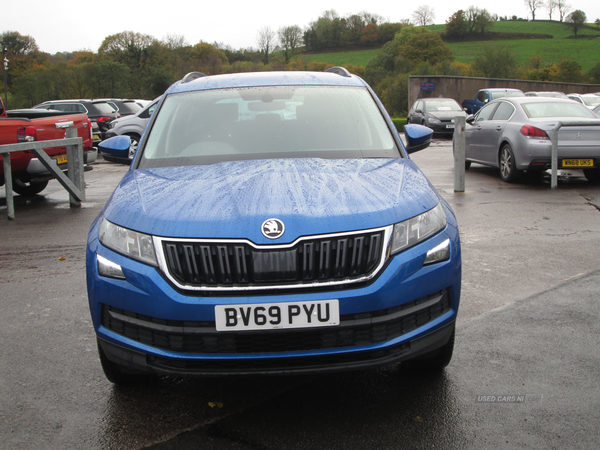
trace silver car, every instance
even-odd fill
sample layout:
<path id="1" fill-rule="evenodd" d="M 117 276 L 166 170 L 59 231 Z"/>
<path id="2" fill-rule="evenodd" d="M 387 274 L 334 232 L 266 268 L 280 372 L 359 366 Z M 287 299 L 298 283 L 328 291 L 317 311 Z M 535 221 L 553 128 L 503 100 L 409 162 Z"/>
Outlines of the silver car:
<path id="1" fill-rule="evenodd" d="M 468 117 L 465 130 L 466 142 L 466 168 L 473 162 L 499 168 L 502 180 L 509 182 L 516 180 L 523 171 L 544 171 L 550 168 L 552 145 L 550 134 L 557 121 L 566 122 L 570 120 L 597 120 L 599 126 L 572 126 L 560 128 L 558 140 L 558 152 L 559 168 L 582 169 L 587 179 L 591 181 L 600 181 L 600 118 L 592 111 L 581 104 L 566 99 L 538 97 L 515 97 L 495 100 L 484 106 L 476 115 Z"/>
<path id="2" fill-rule="evenodd" d="M 131 115 L 117 119 L 111 122 L 110 127 L 106 134 L 106 138 L 108 138 L 120 135 L 127 135 L 130 137 L 131 141 L 129 156 L 128 160 L 122 161 L 117 161 L 109 155 L 103 155 L 104 158 L 110 161 L 129 163 L 135 154 L 138 144 L 147 124 L 161 97 L 157 97 L 144 108 L 133 115 Z"/>

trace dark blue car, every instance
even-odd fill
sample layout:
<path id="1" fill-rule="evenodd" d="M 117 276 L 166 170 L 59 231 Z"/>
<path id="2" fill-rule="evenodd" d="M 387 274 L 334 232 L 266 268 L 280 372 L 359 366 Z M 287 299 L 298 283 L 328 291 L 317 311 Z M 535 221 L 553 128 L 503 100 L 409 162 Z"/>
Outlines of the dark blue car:
<path id="1" fill-rule="evenodd" d="M 108 380 L 120 384 L 136 383 L 150 375 L 204 375 L 313 373 L 354 369 L 402 362 L 420 368 L 439 370 L 449 363 L 452 353 L 461 282 L 461 261 L 458 226 L 453 212 L 407 155 L 428 145 L 432 130 L 418 125 L 407 125 L 405 146 L 380 101 L 364 80 L 338 67 L 325 73 L 307 72 L 253 73 L 207 76 L 193 72 L 167 89 L 140 142 L 131 167 L 90 229 L 87 246 L 87 278 L 90 309 L 98 340 L 99 357 Z M 129 149 L 128 137 L 120 136 L 104 142 L 102 151 L 125 157 Z"/>

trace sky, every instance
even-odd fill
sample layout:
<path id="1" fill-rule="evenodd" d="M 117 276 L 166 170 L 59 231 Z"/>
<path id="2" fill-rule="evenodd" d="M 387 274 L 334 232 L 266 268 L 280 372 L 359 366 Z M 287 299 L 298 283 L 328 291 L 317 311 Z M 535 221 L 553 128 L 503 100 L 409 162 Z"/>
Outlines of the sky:
<path id="1" fill-rule="evenodd" d="M 379 0 L 364 1 L 352 0 L 305 0 L 293 3 L 269 0 L 254 3 L 250 2 L 214 1 L 125 0 L 120 2 L 78 1 L 68 0 L 0 0 L 0 32 L 15 31 L 34 38 L 40 50 L 51 54 L 84 50 L 97 51 L 105 37 L 125 31 L 131 31 L 150 35 L 162 41 L 169 35 L 183 36 L 188 44 L 193 45 L 201 41 L 209 43 L 220 43 L 236 49 L 257 48 L 257 35 L 259 30 L 269 26 L 273 32 L 284 26 L 297 25 L 304 29 L 329 10 L 335 10 L 340 17 L 367 12 L 381 16 L 385 21 L 398 22 L 404 19 L 412 20 L 412 14 L 419 5 L 431 6 L 435 13 L 434 23 L 443 24 L 454 12 L 474 5 L 502 16 L 531 17 L 523 0 L 505 0 L 500 2 L 488 0 L 451 2 L 444 0 L 425 0 L 418 2 Z M 574 9 L 581 9 L 586 13 L 589 23 L 600 17 L 600 2 L 590 2 L 586 0 L 567 0 Z M 536 11 L 536 18 L 549 18 L 546 9 Z M 557 12 L 552 19 L 559 19 Z"/>

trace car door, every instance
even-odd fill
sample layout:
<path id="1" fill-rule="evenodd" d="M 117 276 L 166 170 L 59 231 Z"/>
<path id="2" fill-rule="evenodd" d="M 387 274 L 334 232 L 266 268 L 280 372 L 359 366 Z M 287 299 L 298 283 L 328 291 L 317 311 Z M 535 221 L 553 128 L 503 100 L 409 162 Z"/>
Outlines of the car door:
<path id="1" fill-rule="evenodd" d="M 507 101 L 500 101 L 489 120 L 481 122 L 480 134 L 480 148 L 482 161 L 490 163 L 496 164 L 500 145 L 505 127 L 515 111 L 514 105 Z"/>
<path id="2" fill-rule="evenodd" d="M 422 111 L 423 107 L 423 103 L 420 99 L 414 103 L 414 104 L 411 110 L 410 121 L 410 123 L 421 124 L 422 122 L 422 114 L 421 114 L 416 111 Z"/>
<path id="3" fill-rule="evenodd" d="M 488 104 L 482 107 L 474 117 L 472 121 L 467 122 L 465 128 L 465 141 L 466 145 L 465 150 L 467 160 L 478 161 L 482 161 L 481 140 L 481 133 L 487 121 L 491 118 L 498 103 L 491 103 L 493 104 Z"/>

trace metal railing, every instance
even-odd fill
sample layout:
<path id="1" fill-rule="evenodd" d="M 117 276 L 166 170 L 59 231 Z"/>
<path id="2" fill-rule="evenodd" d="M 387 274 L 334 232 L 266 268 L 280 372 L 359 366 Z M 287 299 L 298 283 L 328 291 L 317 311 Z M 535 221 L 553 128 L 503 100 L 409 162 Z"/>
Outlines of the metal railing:
<path id="1" fill-rule="evenodd" d="M 455 162 L 454 173 L 454 192 L 464 192 L 465 188 L 465 150 L 466 146 L 465 139 L 465 118 L 460 116 L 455 118 L 455 129 L 453 139 L 454 158 Z M 562 127 L 575 126 L 600 126 L 600 119 L 588 119 L 586 120 L 580 120 L 558 121 L 550 133 L 550 139 L 552 143 L 551 164 L 551 188 L 556 190 L 558 177 L 558 132 Z M 572 169 L 581 169 L 585 167 L 569 167 Z M 588 160 L 594 158 L 584 158 Z"/>
<path id="2" fill-rule="evenodd" d="M 54 174 L 57 180 L 69 193 L 70 207 L 80 207 L 80 202 L 85 200 L 85 190 L 83 160 L 83 151 L 82 138 L 76 136 L 78 131 L 73 128 L 68 128 L 65 134 L 65 139 L 61 139 L 14 144 L 0 145 L 0 154 L 3 158 L 5 185 L 6 199 L 8 214 L 8 219 L 15 219 L 10 153 L 27 150 L 31 150 L 50 173 Z M 67 166 L 68 178 L 52 158 L 42 149 L 67 146 Z"/>

